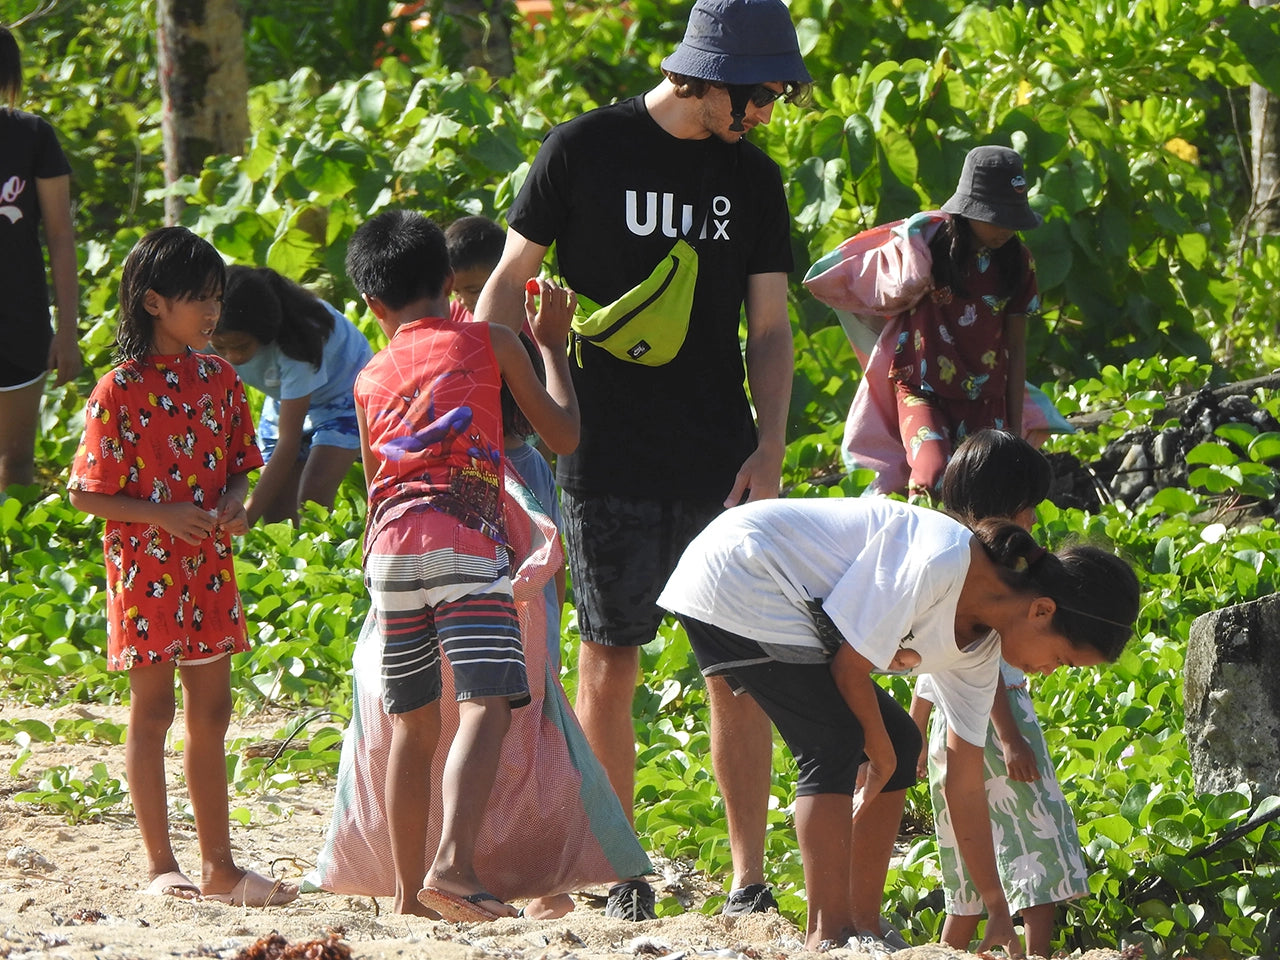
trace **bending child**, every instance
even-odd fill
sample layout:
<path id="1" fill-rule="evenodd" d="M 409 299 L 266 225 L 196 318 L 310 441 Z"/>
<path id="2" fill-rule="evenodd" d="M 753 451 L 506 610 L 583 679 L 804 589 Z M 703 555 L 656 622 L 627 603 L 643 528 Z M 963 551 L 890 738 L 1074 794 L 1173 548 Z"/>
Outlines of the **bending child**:
<path id="1" fill-rule="evenodd" d="M 1090 893 L 1076 821 L 1057 781 L 1023 671 L 1003 661 L 984 752 L 984 779 L 987 787 L 996 862 L 1011 912 L 1021 913 L 1027 954 L 1049 957 L 1057 903 Z M 948 511 L 968 524 L 991 517 L 1006 517 L 1028 530 L 1035 524 L 1035 507 L 1047 496 L 1052 476 L 1048 462 L 1025 440 L 1003 431 L 983 430 L 971 435 L 958 447 L 944 475 L 941 494 Z M 918 763 L 918 776 L 928 775 L 947 905 L 941 942 L 964 951 L 975 937 L 983 904 L 959 854 L 945 797 L 947 723 L 943 710 L 935 717 L 930 738 L 928 723 L 934 696 L 929 675 L 919 677 L 910 711 L 927 743 Z"/>
<path id="2" fill-rule="evenodd" d="M 498 325 L 447 320 L 452 277 L 443 233 L 422 215 L 396 211 L 380 214 L 360 227 L 350 241 L 346 261 L 348 274 L 391 342 L 358 375 L 354 393 L 369 500 L 364 564 L 375 622 L 382 641 L 383 703 L 394 723 L 385 790 L 396 879 L 394 910 L 403 913 L 435 912 L 449 921 L 486 920 L 517 913 L 486 890 L 474 867 L 475 845 L 513 708 L 530 701 L 502 518 L 503 470 L 500 389 L 503 381 L 550 449 L 567 453 L 578 445 L 579 417 L 564 347 L 577 298 L 553 283 L 533 281 L 540 305 L 532 325 L 548 375 L 544 389 L 515 333 Z M 440 843 L 429 869 L 424 869 L 431 760 L 440 732 L 441 650 L 451 666 L 459 707 L 459 730 L 449 748 L 441 789 L 443 823 Z M 526 290 L 526 310 L 532 307 L 534 294 Z"/>
<path id="3" fill-rule="evenodd" d="M 300 505 L 309 500 L 331 509 L 339 486 L 360 452 L 352 391 L 355 378 L 374 352 L 364 335 L 340 311 L 270 268 L 229 267 L 221 318 L 211 340 L 215 350 L 233 364 L 244 382 L 265 394 L 259 425 L 259 436 L 266 464 L 245 507 L 251 527 L 260 517 L 269 522 L 297 519 Z"/>
<path id="4" fill-rule="evenodd" d="M 724 512 L 691 541 L 658 601 L 682 622 L 704 675 L 721 675 L 771 719 L 797 761 L 796 824 L 808 902 L 807 949 L 854 945 L 886 951 L 879 906 L 907 789 L 915 782 L 921 738 L 907 711 L 871 678 L 873 673 L 929 672 L 949 718 L 947 795 L 960 851 L 989 912 L 985 944 L 1022 952 L 996 870 L 982 774 L 982 752 L 1002 656 L 1027 670 L 1048 672 L 1060 665 L 1093 666 L 1117 658 L 1131 633 L 1139 602 L 1138 581 L 1125 561 L 1095 547 L 1077 546 L 1049 554 L 1016 524 L 985 520 L 971 530 L 939 512 L 879 498 L 762 500 Z"/>
<path id="5" fill-rule="evenodd" d="M 130 794 L 147 857 L 150 893 L 252 906 L 287 904 L 297 897 L 297 887 L 237 867 L 231 854 L 224 741 L 231 712 L 230 655 L 249 649 L 229 538 L 246 531 L 247 472 L 262 464 L 242 383 L 227 362 L 203 353 L 218 321 L 225 265 L 214 247 L 182 227 L 165 227 L 146 235 L 127 256 L 119 292 L 120 320 L 116 337 L 120 364 L 97 383 L 86 408 L 86 429 L 69 478 L 70 502 L 78 509 L 107 519 L 103 541 L 106 565 L 108 669 L 129 671 L 130 695 L 126 764 Z M 202 859 L 201 881 L 197 886 L 180 870 L 170 842 L 164 764 L 165 738 L 175 716 L 174 670 L 182 680 L 185 729 L 184 767 Z"/>
<path id="6" fill-rule="evenodd" d="M 992 145 L 976 147 L 967 154 L 956 191 L 941 207 L 950 217 L 931 239 L 933 289 L 905 314 L 889 375 L 895 386 L 900 434 L 910 472 L 908 492 L 935 495 L 953 447 L 969 433 L 990 426 L 1021 435 L 1026 373 L 1026 324 L 1040 309 L 1034 262 L 1016 232 L 1037 227 L 1043 219 L 1029 207 L 1022 158 L 1010 148 Z"/>

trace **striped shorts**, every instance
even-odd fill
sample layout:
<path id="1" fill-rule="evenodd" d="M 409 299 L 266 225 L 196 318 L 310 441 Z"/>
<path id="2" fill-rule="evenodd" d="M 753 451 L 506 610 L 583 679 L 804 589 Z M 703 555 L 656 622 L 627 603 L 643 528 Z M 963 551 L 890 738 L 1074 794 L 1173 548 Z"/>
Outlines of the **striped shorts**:
<path id="1" fill-rule="evenodd" d="M 434 702 L 442 697 L 441 650 L 450 663 L 457 701 L 504 696 L 514 708 L 531 702 L 506 549 L 488 537 L 439 512 L 408 514 L 384 526 L 370 542 L 365 563 L 365 579 L 371 598 L 376 630 L 382 643 L 382 700 L 388 714 L 404 713 Z M 421 553 L 425 545 L 440 544 Z"/>

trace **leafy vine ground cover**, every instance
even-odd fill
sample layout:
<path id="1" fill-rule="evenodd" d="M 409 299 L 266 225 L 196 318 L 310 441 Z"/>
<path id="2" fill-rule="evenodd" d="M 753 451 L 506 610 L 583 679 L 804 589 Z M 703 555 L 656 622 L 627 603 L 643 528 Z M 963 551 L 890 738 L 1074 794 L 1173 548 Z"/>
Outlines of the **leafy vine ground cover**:
<path id="1" fill-rule="evenodd" d="M 1122 11 L 1104 0 L 1053 0 L 1043 5 L 796 1 L 790 3 L 817 86 L 812 109 L 779 106 L 773 123 L 752 135 L 788 172 L 796 261 L 802 266 L 860 227 L 939 203 L 951 190 L 955 158 L 981 139 L 1014 143 L 1040 175 L 1035 201 L 1048 223 L 1031 236 L 1048 310 L 1030 332 L 1033 379 L 1045 380 L 1064 411 L 1117 410 L 1099 433 L 1052 441 L 1087 461 L 1120 431 L 1148 421 L 1166 392 L 1260 371 L 1278 355 L 1268 312 L 1280 274 L 1280 243 L 1236 235 L 1246 184 L 1227 109 L 1250 78 L 1276 84 L 1280 46 L 1275 19 L 1223 1 L 1136 0 Z M 377 339 L 340 270 L 346 239 L 366 215 L 391 206 L 418 206 L 444 222 L 461 213 L 502 215 L 549 125 L 595 104 L 647 88 L 689 5 L 630 0 L 625 18 L 612 6 L 557 7 L 549 24 L 517 30 L 517 76 L 501 81 L 454 69 L 449 34 L 394 32 L 382 67 L 365 73 L 368 24 L 335 17 L 332 56 L 305 29 L 288 45 L 289 3 L 265 4 L 250 33 L 253 136 L 242 157 L 212 157 L 202 176 L 183 182 L 188 222 L 237 262 L 266 263 L 317 288 Z M 1271 518 L 1240 522 L 1222 507 L 1234 493 L 1265 493 L 1270 466 L 1207 453 L 1199 489 L 1166 492 L 1133 511 L 1111 504 L 1095 515 L 1045 506 L 1038 531 L 1049 545 L 1084 535 L 1112 541 L 1143 571 L 1144 601 L 1136 639 L 1117 665 L 1102 671 L 1061 672 L 1036 684 L 1035 699 L 1093 868 L 1094 897 L 1064 908 L 1060 947 L 1142 943 L 1150 956 L 1267 956 L 1280 950 L 1280 827 L 1264 826 L 1205 857 L 1197 853 L 1226 829 L 1275 802 L 1247 791 L 1197 795 L 1182 730 L 1182 669 L 1189 627 L 1197 614 L 1275 592 L 1280 538 Z M 87 372 L 74 388 L 46 396 L 38 445 L 39 483 L 0 499 L 0 672 L 7 701 L 120 702 L 128 681 L 105 670 L 104 591 L 96 523 L 72 510 L 61 494 L 92 376 L 108 369 L 119 265 L 139 234 L 160 221 L 159 138 L 150 5 L 133 0 L 55 13 L 24 33 L 33 108 L 56 118 L 76 174 Z M 236 663 L 237 711 L 283 706 L 317 719 L 276 763 L 236 755 L 230 775 L 238 795 L 334 774 L 338 731 L 349 704 L 349 657 L 367 605 L 358 566 L 364 492 L 354 470 L 330 515 L 313 509 L 298 526 L 259 526 L 242 539 L 236 567 L 255 650 Z M 724 878 L 730 869 L 722 806 L 709 765 L 705 692 L 680 630 L 669 624 L 644 653 L 644 684 L 637 700 L 637 828 L 655 851 Z M 856 495 L 866 477 L 836 478 L 840 429 L 859 374 L 850 348 L 829 313 L 794 284 L 790 304 L 798 358 L 784 479 L 792 496 Z M 909 819 L 920 828 L 891 876 L 890 910 L 913 942 L 936 938 L 941 921 L 926 791 L 910 794 Z M 29 769 L 21 752 L 12 769 L 34 780 L 23 798 L 76 821 L 123 805 L 122 770 Z M 803 884 L 791 817 L 793 764 L 777 749 L 767 858 L 784 913 L 803 917 Z M 120 741 L 120 726 L 27 723 L 10 711 L 0 722 L 0 739 L 21 745 L 49 739 Z M 564 619 L 565 685 L 574 686 L 576 626 L 570 606 Z"/>

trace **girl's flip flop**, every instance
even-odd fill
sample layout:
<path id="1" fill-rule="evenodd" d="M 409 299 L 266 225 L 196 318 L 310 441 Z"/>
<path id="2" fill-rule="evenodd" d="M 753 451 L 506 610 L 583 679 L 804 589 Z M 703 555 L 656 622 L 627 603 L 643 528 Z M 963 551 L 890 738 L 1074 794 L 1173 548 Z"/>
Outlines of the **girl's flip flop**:
<path id="1" fill-rule="evenodd" d="M 482 903 L 489 902 L 503 903 L 499 898 L 485 891 L 481 891 L 468 895 L 457 894 L 437 888 L 428 886 L 419 891 L 417 898 L 421 904 L 437 912 L 445 920 L 451 922 L 471 922 L 504 919 L 507 915 L 493 912 L 484 907 Z"/>

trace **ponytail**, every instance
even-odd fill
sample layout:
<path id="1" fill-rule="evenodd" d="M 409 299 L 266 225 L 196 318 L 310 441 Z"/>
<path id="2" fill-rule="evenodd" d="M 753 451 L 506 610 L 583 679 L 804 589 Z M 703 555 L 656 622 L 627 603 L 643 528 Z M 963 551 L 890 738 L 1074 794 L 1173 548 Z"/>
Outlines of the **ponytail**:
<path id="1" fill-rule="evenodd" d="M 1132 633 L 1139 607 L 1140 585 L 1130 564 L 1108 551 L 1086 544 L 1073 544 L 1056 553 L 1045 550 L 1023 528 L 1002 519 L 975 522 L 972 529 L 990 558 L 1001 568 L 1001 576 L 1012 589 L 1054 600 L 1056 608 L 1051 626 L 1066 637 L 1073 647 L 1093 647 L 1106 661 L 1116 661 Z"/>

